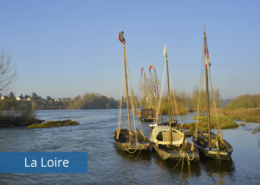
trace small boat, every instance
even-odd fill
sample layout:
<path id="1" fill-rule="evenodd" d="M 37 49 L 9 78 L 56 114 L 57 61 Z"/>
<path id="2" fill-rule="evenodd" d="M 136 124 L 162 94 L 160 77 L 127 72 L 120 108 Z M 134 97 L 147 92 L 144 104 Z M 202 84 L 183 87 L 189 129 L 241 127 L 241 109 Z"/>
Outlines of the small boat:
<path id="1" fill-rule="evenodd" d="M 182 158 L 192 161 L 198 161 L 200 158 L 198 150 L 194 145 L 186 141 L 186 134 L 184 134 L 180 131 L 172 127 L 171 130 L 171 135 L 169 138 L 169 126 L 158 126 L 154 128 L 153 128 L 150 140 L 155 143 L 154 147 L 157 153 L 163 160 L 172 159 L 178 160 Z M 171 143 L 169 143 L 170 139 L 170 138 L 171 136 Z"/>
<path id="2" fill-rule="evenodd" d="M 208 130 L 206 134 L 198 130 L 196 130 L 194 135 L 192 138 L 192 142 L 193 140 L 194 144 L 198 149 L 200 153 L 201 157 L 211 158 L 223 160 L 230 160 L 233 151 L 233 147 L 225 140 L 223 139 L 223 135 L 219 126 L 218 119 L 218 114 L 216 110 L 216 105 L 214 97 L 214 92 L 212 91 L 213 102 L 215 115 L 214 115 L 217 119 L 217 124 L 219 128 L 218 130 L 218 134 L 217 135 L 211 132 L 210 118 L 209 101 L 209 93 L 208 76 L 210 76 L 210 80 L 211 80 L 210 69 L 211 64 L 209 58 L 209 54 L 207 44 L 205 28 L 204 26 L 204 33 L 203 52 L 202 56 L 201 73 L 203 69 L 203 58 L 205 62 L 205 67 L 206 89 L 206 93 L 207 111 L 206 109 L 207 115 Z M 200 111 L 199 104 L 200 96 L 199 96 L 197 112 L 197 117 L 199 117 L 199 109 Z M 211 89 L 213 89 L 212 82 L 211 83 Z M 201 77 L 202 81 L 203 79 L 201 75 Z M 200 82 L 201 85 L 203 81 Z M 198 126 L 198 122 L 197 120 L 197 124 Z M 201 92 L 201 87 L 200 90 Z"/>
<path id="3" fill-rule="evenodd" d="M 172 94 L 170 93 L 169 80 L 169 75 L 168 60 L 166 50 L 166 44 L 164 47 L 165 63 L 167 71 L 168 94 L 168 100 L 167 98 L 168 104 L 168 112 L 169 118 L 168 125 L 158 126 L 154 127 L 150 136 L 150 140 L 154 143 L 154 147 L 156 151 L 160 158 L 164 160 L 171 159 L 175 160 L 186 159 L 189 161 L 198 161 L 200 158 L 198 149 L 192 144 L 194 143 L 189 143 L 186 139 L 186 133 L 181 132 L 178 127 L 172 127 L 172 123 L 177 123 L 174 121 L 172 122 L 171 111 L 173 105 L 171 100 L 172 98 Z M 158 109 L 161 108 L 159 104 Z"/>
<path id="4" fill-rule="evenodd" d="M 140 113 L 140 117 L 138 118 L 142 121 L 147 122 L 152 122 L 156 119 L 155 116 L 155 110 L 152 108 L 143 108 L 145 109 L 141 109 Z"/>
<path id="5" fill-rule="evenodd" d="M 116 144 L 118 148 L 124 151 L 126 151 L 130 153 L 134 153 L 137 151 L 144 150 L 148 150 L 151 145 L 151 143 L 145 136 L 141 130 L 136 127 L 134 131 L 132 131 L 131 127 L 131 123 L 129 107 L 129 100 L 130 98 L 132 103 L 131 105 L 133 106 L 134 96 L 135 98 L 134 94 L 130 79 L 128 78 L 130 77 L 127 60 L 126 58 L 124 33 L 123 31 L 119 33 L 118 38 L 123 44 L 123 53 L 124 59 L 123 63 L 124 71 L 122 71 L 122 83 L 123 81 L 123 72 L 125 75 L 125 83 L 126 93 L 127 115 L 127 119 L 126 117 L 124 121 L 121 117 L 122 100 L 121 100 L 119 112 L 118 125 L 117 129 L 115 133 L 113 133 L 115 141 Z M 129 83 L 131 95 L 129 99 L 128 93 L 128 85 Z M 122 126 L 125 124 L 127 127 L 127 129 L 123 129 Z M 121 98 L 122 96 L 123 85 L 121 88 Z M 126 123 L 126 119 L 128 120 L 128 124 Z M 134 107 L 132 107 L 133 112 L 134 110 Z M 132 120 L 135 122 L 135 119 Z M 134 111 L 133 113 L 133 117 L 134 115 Z M 134 126 L 136 125 L 135 123 Z"/>
<path id="6" fill-rule="evenodd" d="M 193 136 L 194 145 L 197 147 L 200 153 L 200 156 L 206 158 L 211 158 L 223 160 L 230 160 L 233 150 L 232 146 L 226 141 L 222 139 L 217 135 L 211 132 L 211 135 L 210 140 L 211 144 L 209 148 L 209 140 L 208 133 L 197 133 L 197 139 Z"/>
<path id="7" fill-rule="evenodd" d="M 143 78 L 142 84 L 141 97 L 140 104 L 139 109 L 140 107 L 139 115 L 139 119 L 144 122 L 153 122 L 155 119 L 155 112 L 153 99 L 151 94 L 149 85 L 147 82 L 148 79 L 147 78 L 144 69 L 144 67 L 142 67 L 141 70 L 141 78 Z"/>

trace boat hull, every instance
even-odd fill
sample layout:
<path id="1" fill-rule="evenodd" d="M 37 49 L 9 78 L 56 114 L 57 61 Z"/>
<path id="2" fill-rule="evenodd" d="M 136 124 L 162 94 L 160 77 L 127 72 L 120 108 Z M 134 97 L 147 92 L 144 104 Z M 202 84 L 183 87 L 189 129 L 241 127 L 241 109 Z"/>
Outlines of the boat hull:
<path id="1" fill-rule="evenodd" d="M 151 145 L 151 141 L 145 138 L 139 133 L 135 133 L 132 135 L 131 144 L 130 142 L 129 133 L 128 129 L 122 129 L 119 135 L 119 139 L 117 139 L 114 135 L 115 142 L 118 148 L 124 151 L 131 153 L 135 153 L 136 151 L 145 150 L 149 150 L 149 149 Z M 116 131 L 115 135 L 118 133 Z"/>
<path id="2" fill-rule="evenodd" d="M 198 148 L 201 158 L 210 158 L 224 160 L 231 160 L 231 156 L 233 151 L 233 148 L 227 141 L 223 140 L 225 147 L 225 149 L 221 149 L 217 150 L 216 146 L 214 144 L 210 150 L 208 147 L 208 143 L 207 142 L 203 145 L 201 144 L 202 139 L 206 137 L 200 136 L 198 136 L 198 140 L 196 141 L 195 142 L 195 138 L 193 135 L 192 140 L 194 143 L 194 145 Z M 212 133 L 211 133 L 213 137 L 212 138 L 213 140 L 216 139 L 216 135 Z"/>
<path id="3" fill-rule="evenodd" d="M 179 150 L 173 151 L 173 150 L 171 151 L 167 149 L 154 146 L 155 149 L 157 154 L 158 154 L 161 159 L 166 160 L 178 160 L 182 158 L 185 159 L 189 159 L 191 161 L 195 162 L 199 160 L 200 158 L 199 151 L 194 146 L 194 152 L 190 151 L 183 151 L 186 153 L 182 153 L 180 147 Z"/>

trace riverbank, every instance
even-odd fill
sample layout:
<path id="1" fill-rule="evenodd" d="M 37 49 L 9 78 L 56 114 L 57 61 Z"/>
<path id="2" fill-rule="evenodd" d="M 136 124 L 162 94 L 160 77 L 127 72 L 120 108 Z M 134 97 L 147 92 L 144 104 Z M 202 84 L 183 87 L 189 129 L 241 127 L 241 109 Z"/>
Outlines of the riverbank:
<path id="1" fill-rule="evenodd" d="M 247 108 L 230 109 L 222 108 L 221 110 L 220 108 L 220 113 L 222 113 L 224 115 L 229 116 L 233 119 L 238 119 L 243 121 L 250 122 L 260 123 L 260 108 Z"/>

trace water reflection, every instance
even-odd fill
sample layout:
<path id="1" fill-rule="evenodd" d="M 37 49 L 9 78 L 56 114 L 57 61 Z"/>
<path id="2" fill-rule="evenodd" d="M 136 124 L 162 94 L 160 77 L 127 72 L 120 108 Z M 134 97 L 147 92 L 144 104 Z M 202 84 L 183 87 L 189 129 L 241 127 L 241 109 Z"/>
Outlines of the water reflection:
<path id="1" fill-rule="evenodd" d="M 152 157 L 151 151 L 147 150 L 140 150 L 140 152 L 135 152 L 134 154 L 130 154 L 127 152 L 120 150 L 114 143 L 114 146 L 115 150 L 118 155 L 118 156 L 122 157 L 127 160 L 130 161 L 136 161 L 134 162 L 143 161 L 141 160 L 146 161 L 151 161 Z"/>

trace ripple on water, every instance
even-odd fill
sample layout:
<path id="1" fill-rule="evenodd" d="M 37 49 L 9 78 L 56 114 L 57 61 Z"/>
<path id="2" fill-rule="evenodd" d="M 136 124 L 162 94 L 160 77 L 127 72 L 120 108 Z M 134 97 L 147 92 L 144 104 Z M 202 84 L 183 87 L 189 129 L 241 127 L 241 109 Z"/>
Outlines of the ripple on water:
<path id="1" fill-rule="evenodd" d="M 252 129 L 259 125 L 254 123 L 246 123 L 246 127 L 240 127 L 235 129 L 223 130 L 224 138 L 231 143 L 234 149 L 232 156 L 233 160 L 228 162 L 213 160 L 202 160 L 188 166 L 187 162 L 181 163 L 175 168 L 178 161 L 164 161 L 159 158 L 155 151 L 143 152 L 139 155 L 138 154 L 130 155 L 117 149 L 112 132 L 115 132 L 118 122 L 118 110 L 57 110 L 51 111 L 47 110 L 43 111 L 37 111 L 37 118 L 47 120 L 70 119 L 81 122 L 75 126 L 44 128 L 46 129 L 26 129 L 26 127 L 22 127 L 4 128 L 0 129 L 0 151 L 88 151 L 88 174 L 48 174 L 0 174 L 0 184 L 84 184 L 171 184 L 258 184 L 260 180 L 260 154 L 260 147 L 258 147 L 258 140 L 259 134 L 252 135 L 252 132 L 246 129 Z M 149 123 L 142 123 L 143 132 L 146 136 L 150 135 Z M 186 122 L 193 122 L 193 114 L 185 115 L 188 118 L 182 121 Z M 122 117 L 124 120 L 127 116 L 126 110 L 122 110 Z M 162 119 L 166 120 L 165 115 Z"/>

